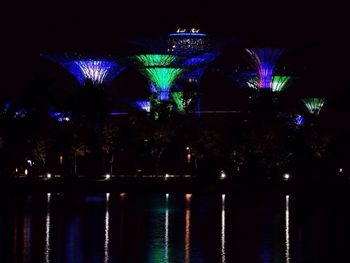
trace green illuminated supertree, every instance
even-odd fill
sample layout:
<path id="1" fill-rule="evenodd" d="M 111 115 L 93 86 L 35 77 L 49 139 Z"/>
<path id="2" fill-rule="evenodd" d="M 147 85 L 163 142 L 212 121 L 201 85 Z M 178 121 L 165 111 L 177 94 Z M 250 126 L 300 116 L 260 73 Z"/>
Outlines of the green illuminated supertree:
<path id="1" fill-rule="evenodd" d="M 284 90 L 285 90 L 289 83 L 291 79 L 291 77 L 289 76 L 273 76 L 271 84 L 271 90 L 274 92 L 280 92 Z"/>
<path id="2" fill-rule="evenodd" d="M 184 70 L 175 66 L 176 62 L 181 59 L 179 56 L 166 54 L 143 54 L 132 57 L 136 62 L 142 65 L 141 72 L 147 76 L 150 81 L 151 93 L 157 93 L 159 101 L 166 101 L 170 100 L 170 90 L 172 86 L 176 79 L 180 77 Z"/>
<path id="3" fill-rule="evenodd" d="M 157 91 L 158 99 L 161 101 L 168 101 L 170 98 L 170 90 L 173 84 L 178 77 L 182 74 L 183 70 L 183 69 L 179 68 L 163 67 L 150 67 L 145 69 L 145 73 L 146 72 L 148 76 L 155 85 Z"/>
<path id="4" fill-rule="evenodd" d="M 186 100 L 186 99 L 183 92 L 172 92 L 172 97 L 175 104 L 179 113 L 185 113 L 185 111 L 188 105 L 191 101 L 191 97 L 189 100 Z"/>
<path id="5" fill-rule="evenodd" d="M 317 116 L 322 108 L 325 102 L 325 99 L 323 98 L 305 98 L 301 100 L 304 102 L 304 103 L 306 107 L 310 114 L 316 115 Z"/>
<path id="6" fill-rule="evenodd" d="M 174 55 L 162 54 L 142 54 L 140 55 L 136 55 L 135 57 L 136 61 L 140 62 L 143 66 L 148 67 L 157 67 L 161 66 L 164 67 L 172 65 L 172 63 L 174 63 L 177 58 L 178 57 Z"/>

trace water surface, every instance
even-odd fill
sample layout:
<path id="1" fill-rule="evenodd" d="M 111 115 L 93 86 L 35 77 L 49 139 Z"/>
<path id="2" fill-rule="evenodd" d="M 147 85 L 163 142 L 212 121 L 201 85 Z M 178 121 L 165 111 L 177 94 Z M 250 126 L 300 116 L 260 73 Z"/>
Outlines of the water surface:
<path id="1" fill-rule="evenodd" d="M 11 196 L 2 195 L 0 201 L 0 262 L 21 262 L 32 263 L 42 262 L 83 263 L 132 262 L 155 262 L 160 263 L 183 262 L 187 263 L 212 262 L 247 262 L 259 262 L 263 263 L 276 262 L 350 262 L 348 250 L 350 246 L 350 202 L 349 198 L 330 196 L 301 196 L 285 195 L 269 197 L 246 195 L 214 194 L 209 195 L 189 194 L 163 194 L 145 195 L 112 193 L 87 195 L 79 194 L 42 193 Z"/>

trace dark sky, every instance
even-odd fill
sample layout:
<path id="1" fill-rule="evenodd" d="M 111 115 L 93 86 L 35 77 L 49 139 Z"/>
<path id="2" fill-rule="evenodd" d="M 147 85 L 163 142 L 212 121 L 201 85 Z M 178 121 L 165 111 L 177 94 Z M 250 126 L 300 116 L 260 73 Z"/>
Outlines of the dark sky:
<path id="1" fill-rule="evenodd" d="M 3 76 L 2 93 L 7 94 L 26 85 L 33 75 L 47 65 L 37 57 L 40 52 L 80 51 L 85 52 L 117 52 L 123 47 L 121 40 L 125 37 L 164 35 L 180 26 L 185 27 L 195 26 L 214 36 L 226 36 L 248 40 L 259 45 L 270 43 L 289 47 L 291 51 L 285 59 L 292 64 L 304 64 L 309 68 L 302 89 L 308 87 L 312 90 L 327 91 L 347 86 L 347 62 L 350 57 L 348 51 L 349 43 L 346 39 L 350 32 L 349 20 L 346 8 L 335 1 L 322 4 L 317 1 L 277 1 L 271 2 L 261 1 L 257 3 L 246 1 L 226 3 L 215 1 L 205 4 L 196 2 L 184 3 L 177 1 L 164 1 L 160 4 L 147 1 L 142 3 L 134 1 L 76 0 L 5 0 L 4 13 L 1 17 L 3 49 L 1 71 Z M 228 51 L 226 63 L 232 59 Z M 206 78 L 207 82 L 218 77 Z"/>

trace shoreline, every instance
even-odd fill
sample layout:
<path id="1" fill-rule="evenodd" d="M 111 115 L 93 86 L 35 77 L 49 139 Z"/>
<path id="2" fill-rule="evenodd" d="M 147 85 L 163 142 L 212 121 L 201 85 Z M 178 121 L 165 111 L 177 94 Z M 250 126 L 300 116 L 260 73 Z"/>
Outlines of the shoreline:
<path id="1" fill-rule="evenodd" d="M 114 178 L 109 180 L 103 179 L 89 179 L 85 178 L 67 179 L 56 178 L 48 179 L 43 179 L 13 178 L 0 181 L 0 189 L 1 193 L 13 193 L 15 194 L 37 192 L 76 192 L 99 193 L 115 192 L 138 193 L 199 193 L 208 194 L 212 193 L 245 194 L 287 194 L 291 193 L 310 194 L 345 194 L 350 193 L 350 181 L 345 177 L 331 180 L 307 180 L 299 181 L 295 180 L 285 181 L 270 181 L 266 180 L 256 181 L 244 181 L 233 178 L 227 178 L 223 180 L 217 179 L 179 178 L 164 179 L 156 178 L 150 178 L 146 179 L 140 178 Z"/>

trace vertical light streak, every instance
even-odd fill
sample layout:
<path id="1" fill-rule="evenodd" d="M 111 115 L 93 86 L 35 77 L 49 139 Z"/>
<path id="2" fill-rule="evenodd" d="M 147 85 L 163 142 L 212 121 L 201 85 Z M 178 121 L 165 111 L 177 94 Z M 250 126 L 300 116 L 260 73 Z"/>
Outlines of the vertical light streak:
<path id="1" fill-rule="evenodd" d="M 47 193 L 47 206 L 46 223 L 46 230 L 45 247 L 45 263 L 49 263 L 50 261 L 50 209 L 51 193 Z"/>
<path id="2" fill-rule="evenodd" d="M 226 263 L 226 252 L 225 245 L 226 241 L 225 236 L 225 194 L 222 194 L 222 203 L 221 220 L 221 260 L 222 263 Z"/>
<path id="3" fill-rule="evenodd" d="M 31 237 L 31 219 L 30 215 L 26 215 L 24 218 L 23 227 L 23 263 L 28 262 L 30 261 Z"/>
<path id="4" fill-rule="evenodd" d="M 105 235 L 104 252 L 104 263 L 110 262 L 109 261 L 109 198 L 110 194 L 108 193 L 106 193 L 106 204 L 105 221 Z"/>
<path id="5" fill-rule="evenodd" d="M 186 194 L 186 203 L 185 220 L 185 263 L 189 263 L 190 261 L 190 226 L 191 208 L 190 206 L 192 194 Z"/>
<path id="6" fill-rule="evenodd" d="M 285 234 L 285 240 L 286 252 L 285 250 L 286 263 L 290 263 L 290 243 L 289 226 L 289 195 L 286 195 L 285 198 Z"/>
<path id="7" fill-rule="evenodd" d="M 169 195 L 167 192 L 166 197 L 166 201 L 165 218 L 165 262 L 168 263 L 169 261 L 169 214 L 168 201 Z"/>

